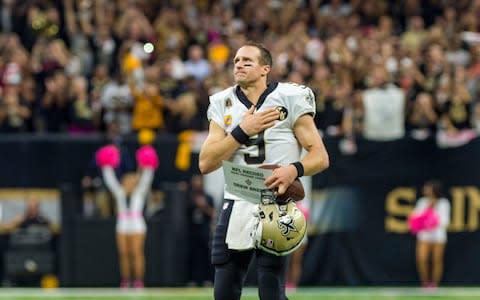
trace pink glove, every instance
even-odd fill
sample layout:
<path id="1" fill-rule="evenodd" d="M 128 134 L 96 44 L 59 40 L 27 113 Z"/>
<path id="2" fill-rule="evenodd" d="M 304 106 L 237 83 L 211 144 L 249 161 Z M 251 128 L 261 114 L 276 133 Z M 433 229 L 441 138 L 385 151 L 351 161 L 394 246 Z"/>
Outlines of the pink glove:
<path id="1" fill-rule="evenodd" d="M 95 156 L 97 165 L 100 167 L 109 166 L 113 168 L 117 168 L 120 163 L 120 155 L 119 151 L 117 147 L 113 145 L 108 145 L 102 147 L 97 151 Z"/>
<path id="2" fill-rule="evenodd" d="M 159 165 L 159 162 L 157 154 L 153 146 L 150 145 L 146 145 L 139 148 L 136 153 L 136 158 L 138 163 L 140 167 L 144 168 L 151 167 L 149 168 L 157 169 Z"/>

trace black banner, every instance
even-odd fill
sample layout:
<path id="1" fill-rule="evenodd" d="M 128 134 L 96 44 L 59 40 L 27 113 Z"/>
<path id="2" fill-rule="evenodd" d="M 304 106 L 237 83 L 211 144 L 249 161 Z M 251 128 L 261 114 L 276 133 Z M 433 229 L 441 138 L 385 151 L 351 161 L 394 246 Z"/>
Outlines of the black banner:
<path id="1" fill-rule="evenodd" d="M 408 139 L 381 143 L 358 140 L 358 153 L 350 156 L 341 155 L 335 141 L 326 140 L 331 160 L 330 170 L 315 177 L 312 207 L 312 223 L 310 229 L 309 244 L 304 260 L 303 284 L 316 285 L 390 285 L 417 284 L 418 280 L 415 265 L 415 236 L 408 232 L 406 218 L 420 196 L 422 184 L 428 179 L 437 178 L 445 184 L 448 198 L 451 202 L 451 219 L 445 256 L 445 267 L 443 279 L 445 284 L 480 284 L 480 234 L 479 230 L 480 192 L 480 157 L 480 141 L 478 138 L 465 146 L 447 149 L 438 149 L 433 140 L 419 141 Z"/>

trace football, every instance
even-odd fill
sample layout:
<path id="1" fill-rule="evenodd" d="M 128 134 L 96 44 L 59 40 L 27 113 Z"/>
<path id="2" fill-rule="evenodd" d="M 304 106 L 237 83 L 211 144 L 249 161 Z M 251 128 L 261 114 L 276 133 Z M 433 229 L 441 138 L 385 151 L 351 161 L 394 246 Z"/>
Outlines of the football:
<path id="1" fill-rule="evenodd" d="M 298 178 L 296 178 L 293 183 L 289 186 L 283 195 L 279 195 L 277 198 L 278 203 L 283 203 L 287 202 L 290 198 L 294 200 L 294 201 L 298 201 L 302 200 L 305 196 L 305 192 L 303 186 L 301 182 Z M 277 164 L 264 164 L 266 165 L 262 165 L 258 168 L 268 169 L 272 169 L 272 170 L 277 168 L 281 166 Z"/>

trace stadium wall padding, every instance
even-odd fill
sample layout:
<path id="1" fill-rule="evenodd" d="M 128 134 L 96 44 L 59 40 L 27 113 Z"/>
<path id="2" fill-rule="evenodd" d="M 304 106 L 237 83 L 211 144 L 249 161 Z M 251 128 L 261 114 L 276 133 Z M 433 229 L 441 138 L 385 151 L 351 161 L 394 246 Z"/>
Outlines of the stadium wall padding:
<path id="1" fill-rule="evenodd" d="M 480 235 L 479 231 L 480 191 L 480 139 L 475 139 L 465 146 L 442 149 L 437 146 L 434 139 L 420 141 L 409 138 L 388 142 L 374 142 L 357 138 L 357 153 L 350 155 L 341 154 L 338 146 L 340 138 L 324 138 L 330 157 L 330 169 L 313 177 L 312 215 L 301 283 L 307 285 L 407 285 L 416 284 L 418 280 L 415 268 L 415 237 L 407 231 L 405 220 L 420 195 L 420 189 L 425 180 L 435 177 L 444 183 L 446 194 L 452 204 L 452 217 L 445 256 L 444 285 L 480 285 Z M 62 229 L 58 245 L 58 271 L 63 286 L 117 286 L 119 280 L 114 235 L 114 220 L 85 219 L 80 214 L 80 181 L 99 146 L 106 142 L 102 136 L 79 137 L 46 135 L 18 136 L 0 136 L 0 187 L 30 187 L 59 188 L 62 192 Z M 154 145 L 159 154 L 160 166 L 155 175 L 154 187 L 168 191 L 166 206 L 156 217 L 148 220 L 146 284 L 150 286 L 183 285 L 187 279 L 187 254 L 189 235 L 185 211 L 186 195 L 177 189 L 175 183 L 188 179 L 196 171 L 196 155 L 192 154 L 192 167 L 186 171 L 177 170 L 174 164 L 178 142 L 176 137 L 166 135 L 158 138 Z M 133 137 L 125 142 L 133 154 L 137 144 Z"/>
<path id="2" fill-rule="evenodd" d="M 62 239 L 59 256 L 62 263 L 60 267 L 60 276 L 63 286 L 86 287 L 94 287 L 117 286 L 120 281 L 115 236 L 115 219 L 85 218 L 77 214 L 71 216 L 72 220 L 66 224 L 62 231 Z M 177 184 L 165 183 L 161 187 L 165 194 L 165 203 L 163 209 L 146 220 L 148 229 L 145 246 L 145 255 L 146 267 L 145 282 L 147 286 L 182 286 L 188 279 L 188 248 L 195 245 L 189 245 L 186 214 L 186 191 L 177 188 Z M 69 197 L 69 186 L 64 186 L 62 190 L 65 196 L 63 202 L 72 201 Z"/>

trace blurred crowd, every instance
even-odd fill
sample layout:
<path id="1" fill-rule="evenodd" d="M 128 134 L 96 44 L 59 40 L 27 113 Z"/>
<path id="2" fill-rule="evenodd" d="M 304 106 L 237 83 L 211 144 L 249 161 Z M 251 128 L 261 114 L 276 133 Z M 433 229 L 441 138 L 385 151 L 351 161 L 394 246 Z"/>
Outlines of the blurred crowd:
<path id="1" fill-rule="evenodd" d="M 407 135 L 422 139 L 432 136 L 445 145 L 460 144 L 475 137 L 480 128 L 480 106 L 478 102 L 480 91 L 480 0 L 351 0 L 245 0 L 172 0 L 168 1 L 142 0 L 2 0 L 0 20 L 0 132 L 59 132 L 79 135 L 105 132 L 114 127 L 122 134 L 132 134 L 144 129 L 152 130 L 158 134 L 177 134 L 185 130 L 203 131 L 209 127 L 206 118 L 208 95 L 232 85 L 232 57 L 238 47 L 248 40 L 262 41 L 272 52 L 275 60 L 270 81 L 289 81 L 310 86 L 316 94 L 317 106 L 316 124 L 324 135 L 347 137 L 351 142 L 358 134 L 376 140 L 387 140 Z"/>

